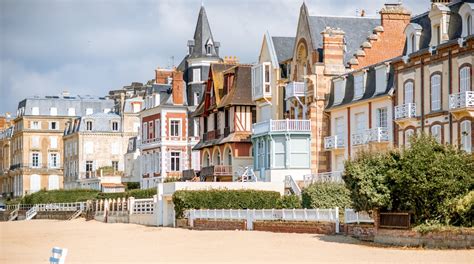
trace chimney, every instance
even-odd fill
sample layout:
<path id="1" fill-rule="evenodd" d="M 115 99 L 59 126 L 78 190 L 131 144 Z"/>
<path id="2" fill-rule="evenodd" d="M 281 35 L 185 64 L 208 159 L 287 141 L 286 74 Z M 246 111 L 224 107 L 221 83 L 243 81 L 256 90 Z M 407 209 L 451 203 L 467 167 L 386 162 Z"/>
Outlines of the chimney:
<path id="1" fill-rule="evenodd" d="M 384 29 L 385 34 L 389 33 L 390 34 L 397 34 L 401 36 L 399 37 L 405 38 L 404 33 L 405 28 L 410 22 L 411 16 L 411 12 L 407 9 L 400 3 L 394 4 L 387 4 L 382 8 L 380 12 L 381 18 L 381 24 Z"/>
<path id="2" fill-rule="evenodd" d="M 172 73 L 172 93 L 173 103 L 176 105 L 183 105 L 184 103 L 184 97 L 183 93 L 184 91 L 184 87 L 183 72 L 179 71 L 175 69 Z"/>
<path id="3" fill-rule="evenodd" d="M 321 32 L 323 39 L 323 63 L 327 65 L 331 65 L 344 67 L 344 63 L 345 43 L 344 38 L 345 34 L 344 31 L 339 28 L 333 28 L 327 27 Z"/>
<path id="4" fill-rule="evenodd" d="M 156 84 L 168 84 L 168 78 L 169 78 L 171 74 L 170 70 L 162 69 L 159 68 L 155 70 L 155 80 Z"/>
<path id="5" fill-rule="evenodd" d="M 62 96 L 65 97 L 71 96 L 70 95 L 69 91 L 66 91 L 66 90 L 62 92 Z"/>

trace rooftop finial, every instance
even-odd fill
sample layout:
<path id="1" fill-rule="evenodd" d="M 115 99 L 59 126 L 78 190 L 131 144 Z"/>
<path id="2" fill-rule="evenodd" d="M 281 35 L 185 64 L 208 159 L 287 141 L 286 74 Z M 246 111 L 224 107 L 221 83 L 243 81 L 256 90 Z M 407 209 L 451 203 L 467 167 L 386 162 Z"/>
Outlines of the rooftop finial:
<path id="1" fill-rule="evenodd" d="M 201 0 L 201 6 L 204 7 L 204 0 Z"/>

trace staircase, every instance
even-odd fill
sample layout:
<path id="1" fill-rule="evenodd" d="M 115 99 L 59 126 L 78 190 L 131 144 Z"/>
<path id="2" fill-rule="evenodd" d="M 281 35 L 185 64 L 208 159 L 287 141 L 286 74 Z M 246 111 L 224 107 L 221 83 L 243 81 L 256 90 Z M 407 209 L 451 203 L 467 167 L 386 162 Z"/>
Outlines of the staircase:
<path id="1" fill-rule="evenodd" d="M 292 194 L 299 196 L 301 196 L 301 189 L 298 183 L 293 179 L 291 175 L 287 175 L 286 177 L 285 175 L 285 188 L 289 189 Z"/>
<path id="2" fill-rule="evenodd" d="M 18 210 L 19 212 L 20 205 L 18 204 L 12 212 L 11 211 L 9 217 L 8 221 L 12 221 L 17 219 L 18 215 Z"/>
<path id="3" fill-rule="evenodd" d="M 81 215 L 83 211 L 84 210 L 81 209 L 77 210 L 71 217 L 70 216 L 68 220 L 72 220 L 75 219 Z"/>
<path id="4" fill-rule="evenodd" d="M 37 215 L 37 208 L 38 207 L 34 206 L 33 207 L 29 209 L 26 213 L 26 217 L 25 220 L 30 220 Z"/>

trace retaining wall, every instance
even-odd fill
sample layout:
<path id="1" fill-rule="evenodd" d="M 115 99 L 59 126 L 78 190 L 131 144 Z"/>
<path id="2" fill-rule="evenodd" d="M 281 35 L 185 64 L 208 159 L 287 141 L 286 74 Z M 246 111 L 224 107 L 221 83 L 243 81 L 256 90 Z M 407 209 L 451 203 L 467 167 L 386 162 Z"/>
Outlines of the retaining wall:
<path id="1" fill-rule="evenodd" d="M 38 211 L 34 219 L 46 219 L 63 220 L 67 220 L 72 216 L 73 216 L 75 212 L 73 211 L 68 211 L 70 212 L 64 211 L 66 212 L 60 211 Z"/>
<path id="2" fill-rule="evenodd" d="M 195 219 L 194 222 L 194 229 L 203 230 L 246 230 L 246 221 L 244 220 L 221 220 L 201 219 Z"/>
<path id="3" fill-rule="evenodd" d="M 360 240 L 365 241 L 374 241 L 375 229 L 375 228 L 373 224 L 345 224 L 343 229 L 346 235 L 351 236 Z"/>
<path id="4" fill-rule="evenodd" d="M 336 229 L 335 223 L 327 222 L 311 222 L 289 221 L 257 221 L 253 223 L 254 230 L 259 231 L 265 231 L 285 233 L 303 233 L 322 234 L 331 235 L 336 233 L 335 227 Z"/>

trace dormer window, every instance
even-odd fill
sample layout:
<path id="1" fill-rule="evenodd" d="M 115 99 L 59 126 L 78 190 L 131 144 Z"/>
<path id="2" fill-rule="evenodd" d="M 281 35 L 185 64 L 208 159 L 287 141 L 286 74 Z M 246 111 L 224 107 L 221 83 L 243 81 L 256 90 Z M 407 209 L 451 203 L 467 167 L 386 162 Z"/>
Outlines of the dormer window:
<path id="1" fill-rule="evenodd" d="M 345 79 L 341 78 L 340 78 L 334 81 L 334 103 L 335 105 L 339 104 L 343 101 L 345 88 Z"/>
<path id="2" fill-rule="evenodd" d="M 437 45 L 441 44 L 441 29 L 440 25 L 435 25 L 434 28 L 434 32 L 433 30 L 434 35 L 433 36 L 434 40 L 434 44 Z"/>
<path id="3" fill-rule="evenodd" d="M 467 24 L 466 22 L 467 26 L 466 24 L 467 28 L 467 35 L 469 35 L 473 34 L 472 27 L 473 29 L 472 15 L 468 15 L 467 19 L 466 20 Z"/>
<path id="4" fill-rule="evenodd" d="M 92 131 L 93 127 L 93 125 L 92 121 L 86 121 L 86 130 L 88 131 Z"/>
<path id="5" fill-rule="evenodd" d="M 361 73 L 363 74 L 355 75 L 354 78 L 354 100 L 356 100 L 362 98 L 364 94 L 365 90 L 364 80 L 365 74 Z"/>
<path id="6" fill-rule="evenodd" d="M 429 19 L 430 17 L 432 27 L 431 30 L 432 31 L 430 45 L 432 47 L 441 44 L 445 41 L 449 40 L 448 33 L 448 26 L 450 22 L 450 15 L 451 11 L 449 7 L 443 4 L 439 3 L 434 3 L 430 12 L 429 13 Z"/>
<path id="7" fill-rule="evenodd" d="M 206 50 L 207 55 L 211 55 L 212 51 L 212 45 L 208 44 L 210 45 L 207 45 Z"/>
<path id="8" fill-rule="evenodd" d="M 417 51 L 419 50 L 419 45 L 422 28 L 421 26 L 415 23 L 411 23 L 406 27 L 405 32 L 407 40 L 407 55 Z"/>
<path id="9" fill-rule="evenodd" d="M 474 3 L 464 3 L 459 10 L 459 15 L 461 16 L 462 20 L 462 37 L 466 37 L 470 35 L 474 34 L 474 23 L 473 19 L 474 13 Z"/>
<path id="10" fill-rule="evenodd" d="M 113 123 L 112 121 L 112 130 L 114 131 L 118 131 L 118 122 L 114 121 Z"/>

